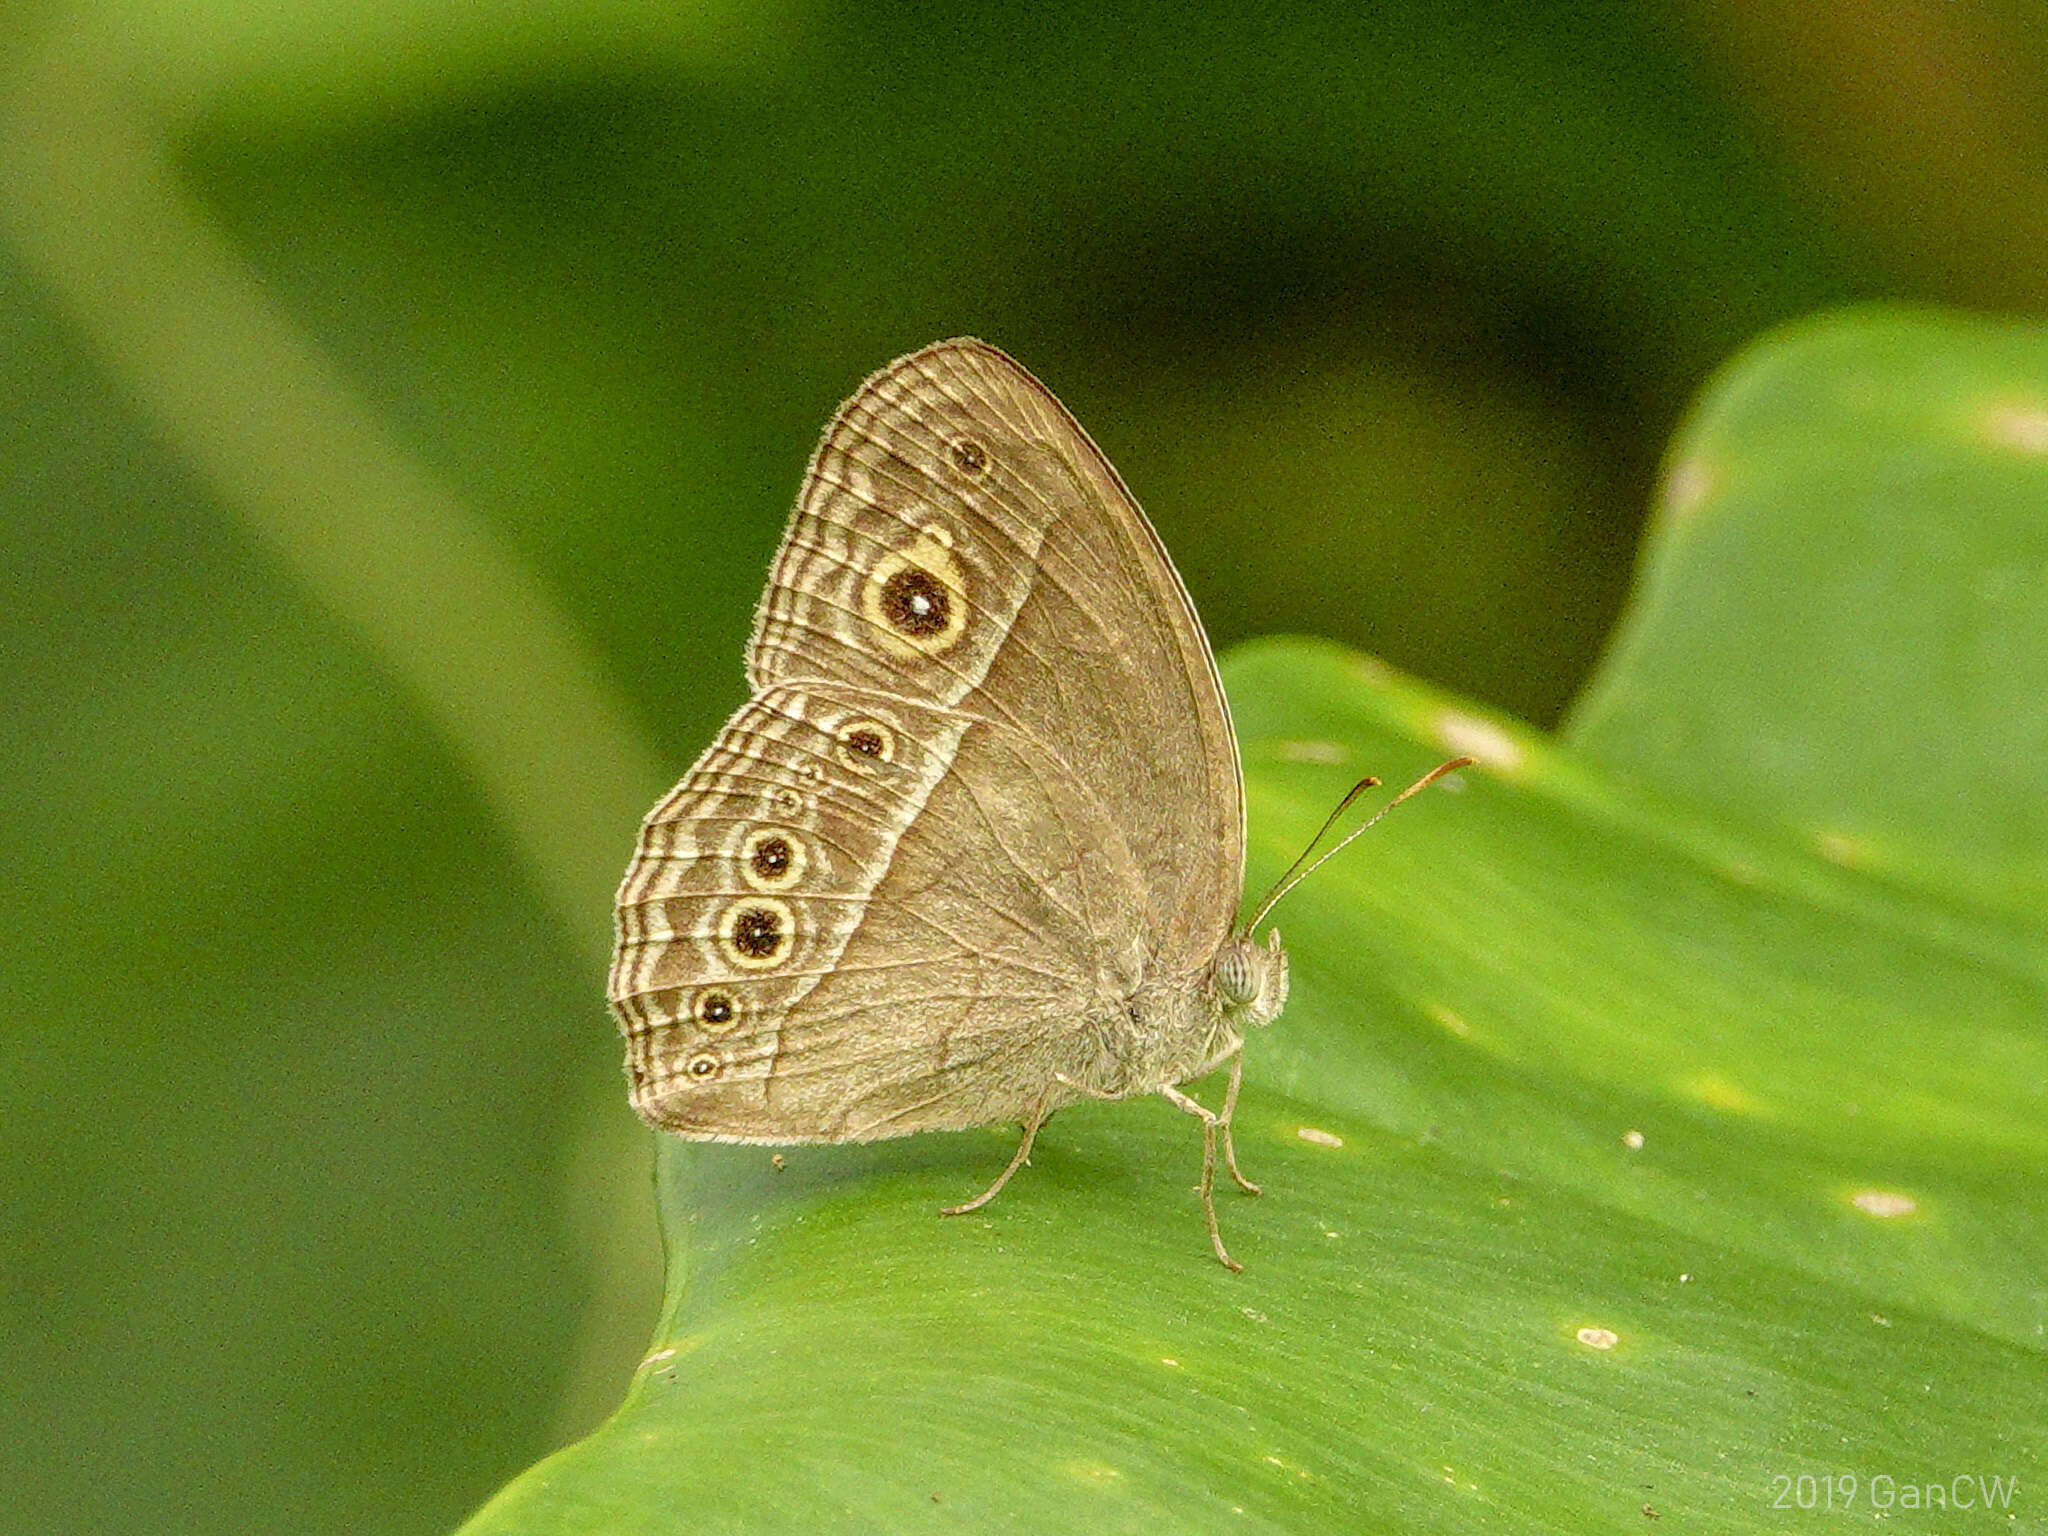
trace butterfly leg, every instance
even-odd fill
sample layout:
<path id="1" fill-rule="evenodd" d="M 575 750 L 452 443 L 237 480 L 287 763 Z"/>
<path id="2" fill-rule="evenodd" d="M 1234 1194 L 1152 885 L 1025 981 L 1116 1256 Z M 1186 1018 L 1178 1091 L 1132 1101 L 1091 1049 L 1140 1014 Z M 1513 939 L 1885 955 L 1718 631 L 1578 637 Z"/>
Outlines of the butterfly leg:
<path id="1" fill-rule="evenodd" d="M 1199 1188 L 1212 1247 L 1219 1261 L 1232 1272 L 1241 1272 L 1243 1266 L 1231 1257 L 1223 1243 L 1213 1197 L 1214 1173 L 1216 1157 L 1216 1133 L 1222 1118 L 1176 1088 L 1167 1086 L 1157 1090 L 1178 1108 L 1203 1120 L 1204 1150 L 1202 1174 Z"/>
<path id="2" fill-rule="evenodd" d="M 940 1215 L 955 1216 L 970 1213 L 988 1204 L 1000 1193 L 1018 1169 L 1026 1163 L 1038 1132 L 1047 1118 L 1047 1105 L 1051 1096 L 1049 1091 L 1042 1098 L 1025 1127 L 1018 1149 L 1006 1167 L 990 1186 L 974 1199 L 958 1205 L 941 1208 Z"/>
<path id="3" fill-rule="evenodd" d="M 1259 1195 L 1262 1191 L 1260 1186 L 1247 1179 L 1239 1170 L 1234 1149 L 1233 1121 L 1243 1070 L 1242 1049 L 1232 1057 L 1230 1077 L 1220 1121 L 1226 1166 L 1233 1179 L 1248 1194 Z"/>

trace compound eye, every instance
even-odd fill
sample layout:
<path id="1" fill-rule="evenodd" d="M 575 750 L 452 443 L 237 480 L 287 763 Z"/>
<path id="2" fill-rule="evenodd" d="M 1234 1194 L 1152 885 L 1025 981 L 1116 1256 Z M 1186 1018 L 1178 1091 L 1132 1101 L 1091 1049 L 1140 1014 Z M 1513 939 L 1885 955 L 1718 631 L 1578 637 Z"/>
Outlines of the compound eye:
<path id="1" fill-rule="evenodd" d="M 1259 980 L 1251 955 L 1245 946 L 1233 943 L 1219 954 L 1214 966 L 1214 984 L 1219 994 L 1228 1002 L 1240 1004 L 1254 1000 L 1258 994 Z"/>

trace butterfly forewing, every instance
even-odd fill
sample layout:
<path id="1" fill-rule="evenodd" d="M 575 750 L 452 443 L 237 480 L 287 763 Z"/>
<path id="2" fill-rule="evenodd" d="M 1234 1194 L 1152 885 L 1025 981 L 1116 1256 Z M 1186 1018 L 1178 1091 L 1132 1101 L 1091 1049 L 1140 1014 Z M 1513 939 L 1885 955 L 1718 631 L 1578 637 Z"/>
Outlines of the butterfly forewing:
<path id="1" fill-rule="evenodd" d="M 1157 896 L 1160 937 L 1169 953 L 1220 941 L 1242 892 L 1243 801 L 1235 742 L 1209 647 L 1165 550 L 1112 467 L 1057 399 L 1017 363 L 984 342 L 941 342 L 882 369 L 836 414 L 817 451 L 759 611 L 749 664 L 755 687 L 784 677 L 839 677 L 960 706 L 1027 731 L 1105 797 L 1133 828 L 1133 851 Z"/>
<path id="2" fill-rule="evenodd" d="M 953 705 L 982 680 L 1031 588 L 1046 530 L 1056 518 L 1062 489 L 1055 465 L 1044 448 L 1054 423 L 1031 396 L 981 376 L 986 365 L 974 353 L 944 344 L 882 369 L 838 411 L 815 453 L 760 605 L 747 663 L 753 687 L 790 677 L 830 677 Z"/>

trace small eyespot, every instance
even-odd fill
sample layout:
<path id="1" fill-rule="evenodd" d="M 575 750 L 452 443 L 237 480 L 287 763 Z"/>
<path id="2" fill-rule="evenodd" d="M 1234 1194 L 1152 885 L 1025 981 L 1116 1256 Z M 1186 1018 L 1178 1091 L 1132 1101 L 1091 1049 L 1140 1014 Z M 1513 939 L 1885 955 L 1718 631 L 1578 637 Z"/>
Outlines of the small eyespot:
<path id="1" fill-rule="evenodd" d="M 894 732 L 880 722 L 870 719 L 860 719 L 844 725 L 837 733 L 836 757 L 844 766 L 864 774 L 873 773 L 873 764 L 892 762 L 895 757 L 896 741 Z"/>
<path id="2" fill-rule="evenodd" d="M 726 908 L 719 923 L 718 938 L 727 958 L 745 969 L 760 969 L 775 965 L 787 956 L 793 938 L 794 918 L 788 904 L 770 897 L 751 897 L 736 902 Z"/>
<path id="3" fill-rule="evenodd" d="M 792 786 L 777 783 L 763 791 L 761 797 L 771 816 L 787 820 L 796 818 L 802 811 L 805 803 L 802 794 Z"/>
<path id="4" fill-rule="evenodd" d="M 759 890 L 785 890 L 795 886 L 802 878 L 808 860 L 802 840 L 790 832 L 773 827 L 757 829 L 747 836 L 741 848 L 740 865 L 742 876 L 748 885 Z"/>
<path id="5" fill-rule="evenodd" d="M 965 438 L 956 440 L 949 445 L 949 456 L 955 469 L 964 476 L 977 479 L 984 474 L 988 466 L 988 454 L 984 447 L 974 439 Z"/>
<path id="6" fill-rule="evenodd" d="M 685 1064 L 685 1070 L 690 1077 L 700 1080 L 706 1080 L 718 1074 L 721 1069 L 721 1061 L 714 1052 L 702 1051 L 691 1056 Z"/>
<path id="7" fill-rule="evenodd" d="M 706 988 L 698 993 L 692 1004 L 691 1014 L 699 1025 L 709 1031 L 721 1031 L 731 1027 L 739 1017 L 739 1007 L 731 993 L 721 988 Z"/>

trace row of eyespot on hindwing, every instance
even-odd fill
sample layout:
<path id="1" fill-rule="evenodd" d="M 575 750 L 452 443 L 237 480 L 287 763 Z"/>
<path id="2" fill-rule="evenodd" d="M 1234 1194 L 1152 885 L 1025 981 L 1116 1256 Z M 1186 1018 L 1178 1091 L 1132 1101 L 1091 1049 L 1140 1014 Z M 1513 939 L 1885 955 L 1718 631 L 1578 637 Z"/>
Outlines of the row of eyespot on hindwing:
<path id="1" fill-rule="evenodd" d="M 950 649 L 967 631 L 970 606 L 966 576 L 954 554 L 955 538 L 949 527 L 933 522 L 922 525 L 914 542 L 881 558 L 866 574 L 860 607 L 884 651 L 903 657 L 936 656 Z M 717 957 L 745 971 L 769 971 L 788 957 L 796 939 L 796 914 L 773 893 L 796 888 L 808 859 L 799 834 L 774 824 L 748 830 L 739 849 L 738 870 L 755 895 L 734 898 L 721 912 L 713 930 Z M 896 757 L 896 734 L 880 720 L 858 719 L 837 727 L 832 755 L 844 766 L 863 775 Z M 690 998 L 687 1015 L 708 1034 L 728 1032 L 741 1022 L 742 1004 L 729 985 L 713 982 L 699 987 Z M 986 449 L 969 438 L 948 444 L 948 464 L 962 479 L 979 480 L 990 466 Z M 774 785 L 762 793 L 770 814 L 793 819 L 805 809 L 805 798 L 793 785 Z M 689 1057 L 683 1070 L 694 1080 L 716 1077 L 723 1063 L 715 1052 L 700 1049 Z M 814 765 L 805 777 L 820 779 Z"/>
<path id="2" fill-rule="evenodd" d="M 953 553 L 956 538 L 943 524 L 926 523 L 910 545 L 883 557 L 865 575 L 860 608 L 885 652 L 901 656 L 935 656 L 951 648 L 966 632 L 970 606 L 965 575 Z M 796 888 L 809 861 L 800 833 L 770 823 L 746 830 L 736 860 L 744 882 L 757 894 L 735 898 L 722 909 L 713 931 L 719 957 L 745 971 L 766 971 L 781 963 L 793 949 L 797 924 L 793 910 L 774 893 Z M 896 758 L 896 734 L 882 721 L 858 718 L 836 728 L 833 756 L 845 767 L 863 775 Z M 696 988 L 684 1013 L 709 1035 L 729 1032 L 741 1022 L 742 1004 L 729 985 L 715 981 Z M 963 437 L 947 443 L 946 466 L 963 481 L 981 480 L 990 468 L 990 455 L 978 441 Z M 769 815 L 793 820 L 807 808 L 803 794 L 792 785 L 777 784 L 762 792 Z M 701 1049 L 688 1057 L 683 1069 L 694 1080 L 716 1077 L 723 1064 L 717 1053 Z M 635 1076 L 642 1076 L 646 1065 L 636 1059 Z M 806 777 L 819 781 L 815 766 Z"/>
<path id="3" fill-rule="evenodd" d="M 797 937 L 798 919 L 781 894 L 798 889 L 812 860 L 801 831 L 772 821 L 744 827 L 735 846 L 714 856 L 722 867 L 734 867 L 752 894 L 735 897 L 720 910 L 710 935 L 717 959 L 744 972 L 769 972 L 789 957 Z M 833 732 L 833 756 L 842 766 L 864 777 L 897 758 L 897 731 L 880 720 L 862 717 L 841 723 Z M 701 1031 L 714 1035 L 729 1032 L 742 1022 L 743 1003 L 729 983 L 714 981 L 698 987 L 689 997 L 687 1015 Z M 768 813 L 793 822 L 806 808 L 805 796 L 792 785 L 777 784 L 760 793 Z M 716 1076 L 724 1063 L 715 1051 L 698 1050 L 684 1062 L 684 1073 L 700 1082 Z M 806 777 L 819 781 L 815 768 Z"/>

